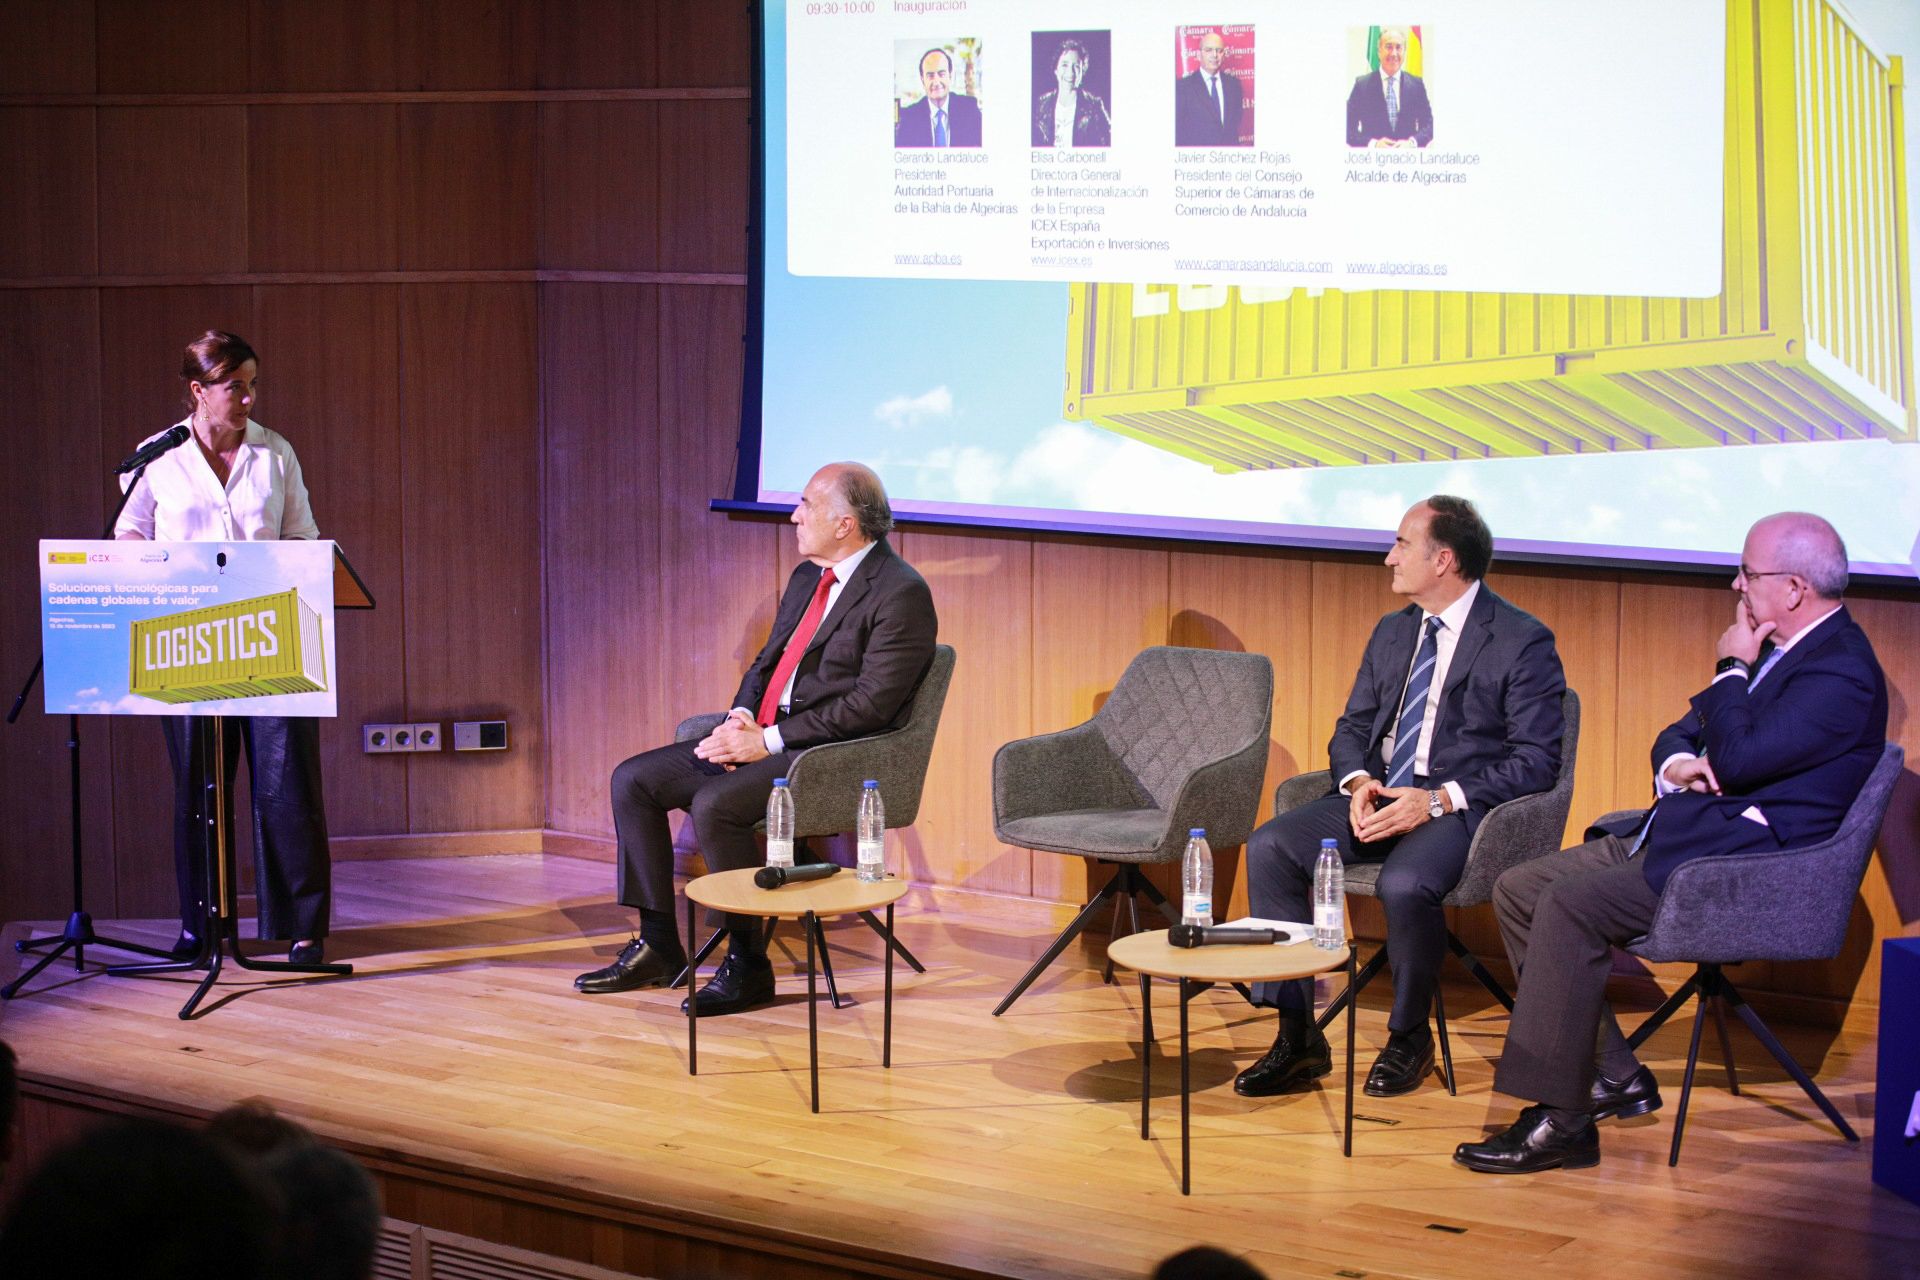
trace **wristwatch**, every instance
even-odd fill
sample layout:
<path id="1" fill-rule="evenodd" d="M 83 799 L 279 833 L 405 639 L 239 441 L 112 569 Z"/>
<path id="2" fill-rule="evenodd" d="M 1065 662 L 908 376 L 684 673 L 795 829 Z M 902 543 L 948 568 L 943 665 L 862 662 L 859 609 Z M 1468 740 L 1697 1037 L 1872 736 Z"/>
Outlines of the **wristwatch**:
<path id="1" fill-rule="evenodd" d="M 1436 788 L 1428 791 L 1429 799 L 1429 816 L 1433 819 L 1437 819 L 1445 815 L 1447 811 L 1441 791 Z"/>
<path id="2" fill-rule="evenodd" d="M 1742 659 L 1735 656 L 1720 658 L 1715 667 L 1715 673 L 1716 677 L 1729 671 L 1737 669 L 1744 674 L 1750 673 L 1751 668 L 1749 663 Z"/>

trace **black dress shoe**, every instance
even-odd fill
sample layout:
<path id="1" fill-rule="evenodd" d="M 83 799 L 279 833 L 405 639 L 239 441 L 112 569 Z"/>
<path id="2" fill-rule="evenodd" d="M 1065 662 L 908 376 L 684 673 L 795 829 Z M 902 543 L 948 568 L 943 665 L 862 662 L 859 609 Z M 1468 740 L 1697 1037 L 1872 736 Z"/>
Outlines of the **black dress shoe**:
<path id="1" fill-rule="evenodd" d="M 665 985 L 673 980 L 687 966 L 684 955 L 666 955 L 635 937 L 629 941 L 611 964 L 600 969 L 578 975 L 574 980 L 575 989 L 588 994 L 609 994 Z"/>
<path id="2" fill-rule="evenodd" d="M 1649 1069 L 1643 1065 L 1622 1081 L 1614 1081 L 1597 1072 L 1590 1093 L 1591 1114 L 1595 1120 L 1638 1116 L 1659 1110 L 1663 1104 L 1657 1081 Z"/>
<path id="3" fill-rule="evenodd" d="M 199 953 L 202 944 L 199 936 L 190 930 L 182 929 L 169 950 L 169 954 L 174 958 L 180 960 L 194 959 Z"/>
<path id="4" fill-rule="evenodd" d="M 692 998 L 697 1001 L 697 1016 L 704 1017 L 735 1013 L 771 1003 L 774 998 L 774 976 L 771 964 L 765 957 L 752 960 L 730 953 L 713 976 Z M 687 1001 L 683 999 L 680 1010 L 687 1013 Z"/>
<path id="5" fill-rule="evenodd" d="M 290 963 L 304 965 L 316 965 L 324 963 L 323 941 L 317 940 L 292 943 L 287 959 Z"/>
<path id="6" fill-rule="evenodd" d="M 1513 1174 L 1536 1172 L 1556 1168 L 1587 1168 L 1598 1164 L 1600 1155 L 1597 1126 L 1589 1120 L 1572 1127 L 1564 1126 L 1544 1105 L 1524 1109 L 1516 1122 L 1507 1130 L 1481 1142 L 1459 1144 L 1454 1155 L 1455 1162 L 1479 1172 Z"/>
<path id="7" fill-rule="evenodd" d="M 1416 1089 L 1435 1068 L 1435 1050 L 1433 1038 L 1430 1034 L 1417 1039 L 1393 1035 L 1370 1069 L 1363 1091 L 1372 1097 L 1389 1097 L 1403 1095 Z"/>
<path id="8" fill-rule="evenodd" d="M 1325 1037 L 1317 1031 L 1310 1032 L 1303 1044 L 1283 1028 L 1272 1046 L 1261 1058 L 1235 1078 L 1234 1091 L 1242 1096 L 1265 1097 L 1303 1090 L 1314 1080 L 1329 1074 L 1332 1070 L 1330 1048 Z"/>

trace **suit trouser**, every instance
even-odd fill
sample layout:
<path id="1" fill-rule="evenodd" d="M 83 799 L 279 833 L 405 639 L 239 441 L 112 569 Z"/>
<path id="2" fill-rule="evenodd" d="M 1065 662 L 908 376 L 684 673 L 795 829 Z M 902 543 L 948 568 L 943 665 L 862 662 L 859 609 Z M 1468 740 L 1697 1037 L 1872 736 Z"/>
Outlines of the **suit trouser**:
<path id="1" fill-rule="evenodd" d="M 329 848 L 321 776 L 317 720 L 309 717 L 228 717 L 225 735 L 226 824 L 232 829 L 234 784 L 240 748 L 245 745 L 250 778 L 259 938 L 317 940 L 329 932 L 331 888 Z M 200 743 L 213 730 L 208 717 L 164 717 L 160 722 L 175 780 L 174 849 L 183 929 L 198 933 L 203 927 L 209 853 L 205 822 L 197 819 L 206 792 Z"/>
<path id="2" fill-rule="evenodd" d="M 623 904 L 646 910 L 674 912 L 673 849 L 667 814 L 677 808 L 689 813 L 702 855 L 710 872 L 754 866 L 763 860 L 755 838 L 755 826 L 763 819 L 774 779 L 786 775 L 794 753 L 781 753 L 727 771 L 722 765 L 697 758 L 692 742 L 669 745 L 633 756 L 615 768 L 611 782 L 612 809 L 618 840 L 617 896 Z M 729 930 L 757 923 L 754 918 L 729 916 Z"/>
<path id="3" fill-rule="evenodd" d="M 1576 1111 L 1587 1110 L 1596 1066 L 1613 1079 L 1624 1079 L 1639 1066 L 1604 995 L 1614 948 L 1647 933 L 1659 899 L 1646 881 L 1642 861 L 1630 858 L 1631 840 L 1608 836 L 1511 868 L 1496 881 L 1493 900 L 1506 949 L 1520 983 L 1494 1084 L 1495 1090 L 1536 1103 Z"/>
<path id="4" fill-rule="evenodd" d="M 1350 798 L 1338 793 L 1288 811 L 1258 828 L 1247 843 L 1250 902 L 1254 916 L 1303 922 L 1312 920 L 1312 884 L 1322 838 L 1336 839 L 1344 863 L 1384 860 L 1376 888 L 1388 921 L 1387 945 L 1395 992 L 1389 1030 L 1406 1035 L 1425 1028 L 1445 947 L 1446 929 L 1442 899 L 1459 883 L 1471 839 L 1463 813 L 1453 813 L 1427 822 L 1400 837 L 1376 842 L 1357 842 L 1350 827 Z M 1312 1010 L 1312 984 L 1309 980 L 1256 984 L 1254 1003 L 1290 1010 Z"/>

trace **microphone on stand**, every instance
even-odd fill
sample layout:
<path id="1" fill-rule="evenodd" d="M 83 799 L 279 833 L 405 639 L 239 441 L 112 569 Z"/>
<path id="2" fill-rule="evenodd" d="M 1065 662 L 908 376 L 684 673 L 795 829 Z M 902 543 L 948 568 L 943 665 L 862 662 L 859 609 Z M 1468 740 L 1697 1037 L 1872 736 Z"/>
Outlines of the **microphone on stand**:
<path id="1" fill-rule="evenodd" d="M 776 889 L 785 884 L 826 878 L 840 871 L 840 867 L 833 863 L 812 863 L 788 867 L 765 866 L 756 871 L 753 882 L 762 889 Z"/>
<path id="2" fill-rule="evenodd" d="M 115 471 L 115 475 L 123 475 L 144 467 L 160 456 L 185 442 L 191 435 L 190 428 L 184 424 L 178 424 L 141 447 L 119 464 Z"/>
<path id="3" fill-rule="evenodd" d="M 1182 925 L 1172 926 L 1168 931 L 1169 945 L 1179 948 L 1192 948 L 1215 945 L 1269 945 L 1279 943 L 1289 943 L 1295 940 L 1287 931 L 1264 928 Z"/>

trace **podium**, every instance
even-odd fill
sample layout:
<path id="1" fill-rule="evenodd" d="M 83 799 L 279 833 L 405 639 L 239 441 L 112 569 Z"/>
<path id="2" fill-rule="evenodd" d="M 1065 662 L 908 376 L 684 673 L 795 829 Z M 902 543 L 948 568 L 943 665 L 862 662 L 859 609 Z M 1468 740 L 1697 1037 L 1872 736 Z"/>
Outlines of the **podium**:
<path id="1" fill-rule="evenodd" d="M 306 964 L 250 959 L 239 948 L 238 880 L 225 763 L 232 718 L 258 716 L 334 716 L 337 706 L 333 616 L 336 609 L 373 608 L 373 597 L 345 557 L 332 542 L 41 542 L 45 709 L 70 715 L 75 760 L 75 914 L 62 938 L 20 944 L 21 951 L 58 944 L 3 994 L 8 997 L 70 947 L 80 968 L 85 944 L 104 945 L 156 957 L 158 962 L 112 966 L 108 973 L 130 977 L 206 970 L 178 1016 L 191 1019 L 230 957 L 241 968 L 262 973 L 343 976 L 353 972 L 346 964 Z M 198 756 L 203 781 L 190 820 L 206 842 L 204 911 L 197 953 L 185 957 L 94 936 L 79 899 L 77 722 L 80 714 L 189 716 L 189 749 Z"/>

